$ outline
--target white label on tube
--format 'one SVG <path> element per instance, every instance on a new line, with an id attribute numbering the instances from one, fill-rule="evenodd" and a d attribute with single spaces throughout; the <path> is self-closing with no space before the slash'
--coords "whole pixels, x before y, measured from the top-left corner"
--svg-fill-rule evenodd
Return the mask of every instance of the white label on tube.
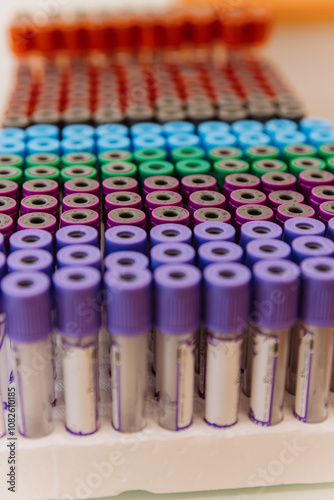
<path id="1" fill-rule="evenodd" d="M 206 386 L 205 393 L 206 397 L 205 408 L 205 419 L 208 423 L 218 427 L 226 427 L 234 425 L 237 421 L 238 415 L 240 387 L 241 338 L 237 336 L 235 340 L 225 340 L 209 335 L 207 346 L 206 381 Z"/>
<path id="2" fill-rule="evenodd" d="M 195 340 L 193 339 L 190 341 L 181 342 L 178 346 L 177 353 L 177 399 L 176 403 L 177 407 L 176 416 L 176 430 L 180 430 L 190 426 L 192 422 L 193 410 L 194 373 L 195 363 Z"/>
<path id="3" fill-rule="evenodd" d="M 204 325 L 201 325 L 199 329 L 199 395 L 203 398 L 205 398 L 205 388 L 206 366 L 206 352 L 207 348 L 206 341 L 207 343 L 206 334 L 206 329 Z"/>
<path id="4" fill-rule="evenodd" d="M 254 353 L 252 368 L 251 402 L 250 415 L 251 419 L 260 424 L 265 425 L 271 425 L 271 417 L 276 370 L 276 364 L 279 348 L 279 340 L 277 336 L 263 334 L 259 331 L 255 331 L 253 343 Z"/>
<path id="5" fill-rule="evenodd" d="M 112 420 L 113 426 L 116 430 L 120 431 L 121 423 L 121 417 L 120 394 L 120 373 L 121 355 L 119 346 L 116 342 L 112 342 L 111 347 L 111 379 L 112 401 Z"/>
<path id="6" fill-rule="evenodd" d="M 300 333 L 300 337 L 298 357 L 297 381 L 295 403 L 295 413 L 298 418 L 305 422 L 307 421 L 308 401 L 309 397 L 310 381 L 311 374 L 313 353 L 314 335 L 308 330 L 301 328 Z"/>
<path id="7" fill-rule="evenodd" d="M 87 346 L 87 347 L 67 345 L 64 353 L 63 362 L 64 389 L 65 393 L 66 426 L 69 431 L 75 434 L 82 435 L 91 434 L 97 430 L 97 373 L 96 368 L 97 358 L 96 345 Z"/>

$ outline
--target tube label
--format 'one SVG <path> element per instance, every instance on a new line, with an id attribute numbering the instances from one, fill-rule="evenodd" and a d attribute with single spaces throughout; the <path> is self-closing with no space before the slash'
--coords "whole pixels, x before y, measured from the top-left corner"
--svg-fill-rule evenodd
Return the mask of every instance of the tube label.
<path id="1" fill-rule="evenodd" d="M 110 351 L 111 357 L 111 380 L 112 402 L 112 420 L 113 426 L 117 431 L 121 431 L 121 406 L 120 402 L 121 388 L 120 372 L 121 358 L 121 354 L 119 345 L 115 342 L 112 342 Z"/>
<path id="2" fill-rule="evenodd" d="M 177 388 L 176 411 L 176 430 L 180 430 L 186 428 L 191 425 L 193 413 L 193 402 L 194 380 L 195 358 L 195 339 L 193 338 L 187 341 L 180 342 L 177 349 Z"/>
<path id="3" fill-rule="evenodd" d="M 64 393 L 65 396 L 66 426 L 71 433 L 79 435 L 86 435 L 91 434 L 97 431 L 98 423 L 98 413 L 97 409 L 98 401 L 97 349 L 96 344 L 85 347 L 66 344 L 63 359 Z"/>
<path id="4" fill-rule="evenodd" d="M 271 421 L 273 400 L 276 372 L 276 366 L 279 349 L 279 337 L 272 335 L 262 334 L 259 330 L 255 330 L 253 340 L 253 352 L 252 375 L 251 391 L 250 414 L 250 418 L 255 422 L 265 426 L 271 426 Z"/>
<path id="5" fill-rule="evenodd" d="M 298 356 L 297 381 L 295 403 L 295 415 L 300 421 L 307 422 L 308 405 L 311 375 L 313 355 L 314 345 L 314 335 L 308 330 L 303 327 L 300 330 L 300 338 Z"/>
<path id="6" fill-rule="evenodd" d="M 239 335 L 232 339 L 222 339 L 209 334 L 207 344 L 206 379 L 206 386 L 205 393 L 206 397 L 205 412 L 205 419 L 208 423 L 217 427 L 228 427 L 236 424 L 238 419 L 240 388 L 240 372 L 242 339 Z"/>

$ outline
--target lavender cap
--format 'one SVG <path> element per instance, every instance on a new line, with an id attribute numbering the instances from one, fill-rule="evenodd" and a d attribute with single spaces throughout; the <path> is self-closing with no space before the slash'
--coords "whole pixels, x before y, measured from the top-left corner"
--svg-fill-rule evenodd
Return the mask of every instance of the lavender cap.
<path id="1" fill-rule="evenodd" d="M 259 327 L 271 329 L 289 328 L 295 323 L 297 316 L 297 310 L 299 290 L 299 267 L 294 263 L 287 260 L 279 259 L 277 260 L 263 260 L 256 263 L 253 268 L 253 298 L 251 318 L 254 323 Z"/>
<path id="2" fill-rule="evenodd" d="M 326 235 L 330 240 L 334 241 L 334 217 L 329 220 L 327 230 L 327 235 Z"/>
<path id="3" fill-rule="evenodd" d="M 195 264 L 195 255 L 196 257 L 195 249 L 191 246 L 187 244 L 183 243 L 161 243 L 152 247 L 150 254 L 151 262 L 151 266 L 152 270 L 154 270 L 161 265 L 166 264 Z"/>
<path id="4" fill-rule="evenodd" d="M 60 332 L 65 335 L 74 338 L 97 334 L 101 325 L 101 316 L 99 299 L 101 282 L 101 274 L 96 268 L 83 266 L 81 267 L 65 267 L 54 272 L 53 281 L 55 290 L 57 317 L 57 326 Z"/>
<path id="5" fill-rule="evenodd" d="M 245 264 L 251 268 L 252 268 L 254 264 L 260 260 L 270 260 L 285 259 L 289 259 L 291 254 L 291 249 L 289 245 L 285 242 L 280 240 L 274 239 L 268 239 L 264 240 L 253 240 L 249 242 L 246 246 Z"/>
<path id="6" fill-rule="evenodd" d="M 5 254 L 6 254 L 5 241 L 4 235 L 0 233 L 0 252 L 4 253 Z"/>
<path id="7" fill-rule="evenodd" d="M 188 264 L 181 264 L 177 265 L 164 265 L 155 270 L 154 274 L 155 288 L 155 322 L 158 329 L 165 334 L 177 335 L 194 332 L 198 328 L 200 319 L 200 291 L 201 273 L 196 267 Z"/>
<path id="8" fill-rule="evenodd" d="M 3 278 L 1 286 L 6 314 L 7 331 L 10 339 L 14 341 L 27 343 L 45 340 L 51 333 L 52 329 L 51 316 L 51 296 L 50 291 L 51 283 L 50 279 L 45 273 L 37 272 L 13 272 Z"/>
<path id="9" fill-rule="evenodd" d="M 245 266 L 238 263 L 216 263 L 206 267 L 203 273 L 204 279 L 205 301 L 205 324 L 210 331 L 220 333 L 241 333 L 247 324 L 250 304 L 250 289 L 251 271 Z"/>
<path id="10" fill-rule="evenodd" d="M 273 222 L 269 221 L 249 221 L 241 226 L 240 235 L 240 240 L 239 244 L 244 248 L 251 241 L 255 239 L 263 240 L 270 239 L 281 239 L 282 235 L 282 228 L 277 224 Z"/>
<path id="11" fill-rule="evenodd" d="M 228 241 L 210 241 L 201 245 L 198 249 L 198 264 L 201 269 L 203 269 L 208 265 L 213 263 L 236 262 L 241 262 L 243 255 L 243 250 L 240 246 L 235 243 Z"/>
<path id="12" fill-rule="evenodd" d="M 5 275 L 6 273 L 6 259 L 5 252 L 3 251 L 1 251 L 0 256 L 0 282 Z M 2 313 L 4 309 L 2 296 L 1 289 L 0 291 L 0 313 Z M 2 247 L 3 245 L 3 236 L 2 238 Z"/>
<path id="13" fill-rule="evenodd" d="M 105 269 L 108 270 L 114 271 L 114 270 L 126 272 L 130 272 L 134 269 L 147 269 L 149 266 L 149 260 L 147 256 L 142 253 L 134 251 L 128 250 L 130 251 L 118 251 L 110 254 L 105 258 L 104 263 Z"/>
<path id="14" fill-rule="evenodd" d="M 164 224 L 153 227 L 150 231 L 150 243 L 151 247 L 152 247 L 160 243 L 182 243 L 191 244 L 192 236 L 192 232 L 190 228 L 186 226 L 180 224 L 170 223 Z"/>
<path id="15" fill-rule="evenodd" d="M 74 267 L 91 266 L 101 271 L 101 253 L 100 249 L 94 246 L 90 245 L 83 245 L 70 245 L 63 248 L 58 251 L 56 256 L 57 260 L 57 264 L 58 268 L 70 266 Z"/>
<path id="16" fill-rule="evenodd" d="M 8 270 L 11 272 L 15 271 L 30 272 L 34 272 L 38 271 L 46 273 L 51 279 L 53 273 L 54 267 L 53 255 L 48 251 L 41 249 L 23 249 L 12 252 L 8 257 L 7 262 Z"/>
<path id="17" fill-rule="evenodd" d="M 29 249 L 33 250 L 38 249 L 42 249 L 47 251 L 53 254 L 53 240 L 52 236 L 48 231 L 40 229 L 25 229 L 12 234 L 9 239 L 10 247 L 10 251 L 13 252 L 17 250 L 25 249 Z"/>
<path id="18" fill-rule="evenodd" d="M 329 239 L 322 236 L 301 236 L 294 239 L 291 244 L 292 250 L 292 257 L 295 262 L 298 263 L 302 262 L 305 259 L 311 257 L 329 257 L 333 256 L 334 252 L 334 242 Z"/>
<path id="19" fill-rule="evenodd" d="M 99 244 L 98 237 L 99 237 L 97 229 L 90 226 L 78 225 L 72 225 L 61 228 L 57 231 L 55 236 L 56 240 L 56 245 L 57 251 L 64 247 L 71 245 L 85 244 L 86 245 L 92 245 L 98 248 Z"/>
<path id="20" fill-rule="evenodd" d="M 128 225 L 120 225 L 108 229 L 105 233 L 105 255 L 118 251 L 125 250 L 129 250 L 139 252 L 145 254 L 147 253 L 147 235 L 146 231 L 142 228 L 136 226 Z"/>
<path id="21" fill-rule="evenodd" d="M 325 230 L 325 224 L 318 220 L 311 218 L 303 217 L 298 218 L 293 218 L 289 219 L 284 223 L 284 227 L 283 240 L 290 244 L 296 238 L 300 236 L 324 236 Z"/>
<path id="22" fill-rule="evenodd" d="M 151 314 L 151 289 L 152 275 L 148 269 L 133 269 L 129 272 L 117 270 L 107 272 L 104 277 L 104 282 L 107 295 L 106 300 L 107 322 L 107 328 L 110 333 L 127 337 L 137 336 L 148 333 L 152 325 Z"/>
<path id="23" fill-rule="evenodd" d="M 199 224 L 194 227 L 194 244 L 195 248 L 197 248 L 204 243 L 211 241 L 228 241 L 235 242 L 235 229 L 232 225 L 221 222 L 204 222 Z"/>
<path id="24" fill-rule="evenodd" d="M 301 289 L 300 312 L 300 319 L 307 324 L 322 327 L 333 326 L 334 322 L 334 259 L 329 257 L 315 257 L 306 259 L 301 264 Z"/>

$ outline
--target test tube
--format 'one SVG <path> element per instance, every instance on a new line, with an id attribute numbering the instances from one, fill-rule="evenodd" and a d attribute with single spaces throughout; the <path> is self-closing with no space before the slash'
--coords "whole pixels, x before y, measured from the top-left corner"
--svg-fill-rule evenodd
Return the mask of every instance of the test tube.
<path id="1" fill-rule="evenodd" d="M 99 246 L 98 236 L 98 231 L 93 226 L 75 225 L 66 226 L 57 230 L 55 237 L 56 239 L 56 250 L 58 250 L 69 245 L 77 245 L 79 244 L 92 245 L 98 248 Z"/>
<path id="2" fill-rule="evenodd" d="M 280 240 L 270 239 L 263 240 L 259 239 L 250 241 L 246 246 L 245 251 L 245 263 L 249 268 L 253 268 L 254 264 L 260 260 L 268 260 L 285 259 L 289 259 L 291 255 L 291 249 L 289 245 L 285 242 Z"/>
<path id="3" fill-rule="evenodd" d="M 203 208 L 208 208 L 212 207 L 224 209 L 226 204 L 225 196 L 221 193 L 215 191 L 211 191 L 201 190 L 202 191 L 197 191 L 193 193 L 189 196 L 189 209 L 190 213 L 194 213 L 197 210 Z"/>
<path id="4" fill-rule="evenodd" d="M 164 224 L 168 222 L 172 222 L 188 226 L 190 225 L 190 215 L 187 209 L 177 206 L 165 206 L 159 207 L 154 209 L 151 214 L 151 226 L 153 227 L 157 225 Z"/>
<path id="5" fill-rule="evenodd" d="M 34 272 L 38 271 L 46 273 L 51 279 L 54 268 L 53 255 L 49 251 L 41 249 L 23 249 L 12 252 L 8 257 L 7 262 L 8 270 L 11 272 L 15 271 Z"/>
<path id="6" fill-rule="evenodd" d="M 334 242 L 327 238 L 322 236 L 300 236 L 294 239 L 291 244 L 292 252 L 292 258 L 298 265 L 305 259 L 311 257 L 332 257 L 334 253 Z"/>
<path id="7" fill-rule="evenodd" d="M 46 274 L 39 272 L 12 272 L 2 280 L 2 289 L 6 315 L 6 326 L 11 345 L 11 349 L 14 367 L 14 378 L 17 384 L 18 400 L 18 425 L 19 431 L 24 437 L 33 438 L 46 436 L 53 431 L 52 411 L 54 379 L 53 360 L 53 345 L 52 336 L 50 279 Z M 27 372 L 34 375 L 27 377 Z"/>
<path id="8" fill-rule="evenodd" d="M 284 225 L 283 240 L 290 244 L 297 237 L 306 235 L 313 236 L 324 236 L 326 228 L 324 223 L 318 220 L 311 218 L 306 218 L 301 217 L 299 218 L 293 218 L 286 221 Z"/>
<path id="9" fill-rule="evenodd" d="M 291 204 L 292 203 L 304 203 L 304 198 L 302 194 L 298 192 L 286 190 L 281 190 L 279 191 L 275 191 L 270 193 L 268 197 L 268 203 L 275 213 L 280 205 L 287 203 Z"/>
<path id="10" fill-rule="evenodd" d="M 324 421 L 328 414 L 328 402 L 333 353 L 334 297 L 334 259 L 329 257 L 316 257 L 305 259 L 301 264 L 302 284 L 300 306 L 300 317 L 301 325 L 299 339 L 298 360 L 296 390 L 294 413 L 297 419 L 306 423 L 318 423 Z"/>
<path id="11" fill-rule="evenodd" d="M 174 177 L 166 175 L 156 175 L 148 177 L 144 180 L 143 187 L 143 193 L 146 197 L 150 192 L 157 191 L 168 191 L 179 192 L 179 180 Z"/>
<path id="12" fill-rule="evenodd" d="M 48 231 L 53 237 L 57 229 L 58 224 L 57 223 L 57 219 L 51 214 L 41 212 L 32 213 L 23 215 L 18 219 L 17 224 L 17 230 L 20 231 L 26 229 L 40 229 Z"/>
<path id="13" fill-rule="evenodd" d="M 309 204 L 315 211 L 317 213 L 321 204 L 325 202 L 333 202 L 334 200 L 334 186 L 332 185 L 321 185 L 323 186 L 318 186 L 314 187 L 311 191 L 309 200 Z"/>
<path id="14" fill-rule="evenodd" d="M 154 270 L 161 265 L 166 264 L 195 264 L 195 257 L 196 253 L 194 248 L 190 245 L 183 243 L 161 243 L 152 247 L 150 254 L 151 265 L 151 269 Z"/>
<path id="15" fill-rule="evenodd" d="M 276 215 L 276 223 L 280 224 L 283 228 L 286 220 L 297 217 L 304 217 L 309 218 L 307 217 L 314 218 L 315 216 L 315 210 L 311 207 L 305 204 L 299 203 L 284 203 L 277 208 Z"/>
<path id="16" fill-rule="evenodd" d="M 127 225 L 136 226 L 145 229 L 146 227 L 146 214 L 142 210 L 134 208 L 117 208 L 119 209 L 114 209 L 109 212 L 107 218 L 107 225 L 108 229 L 112 227 L 116 227 L 122 225 Z"/>
<path id="17" fill-rule="evenodd" d="M 254 205 L 259 204 L 265 204 L 267 199 L 266 195 L 262 192 L 258 190 L 254 189 L 247 189 L 241 188 L 243 189 L 238 189 L 233 191 L 230 195 L 228 209 L 233 216 L 238 207 L 250 204 Z"/>
<path id="18" fill-rule="evenodd" d="M 253 348 L 250 411 L 249 416 L 252 421 L 263 426 L 270 426 L 279 423 L 283 418 L 283 408 L 290 328 L 296 322 L 297 314 L 299 283 L 299 268 L 295 263 L 282 259 L 262 261 L 256 263 L 253 268 L 254 291 L 250 326 L 253 334 Z"/>
<path id="19" fill-rule="evenodd" d="M 183 203 L 181 195 L 179 193 L 171 191 L 156 191 L 148 193 L 145 199 L 145 204 L 148 215 L 150 215 L 155 208 L 162 207 L 166 205 L 171 206 L 177 206 L 182 207 Z"/>
<path id="20" fill-rule="evenodd" d="M 56 257 L 58 269 L 68 266 L 74 267 L 91 266 L 101 271 L 101 253 L 100 249 L 92 245 L 78 244 L 76 245 L 69 245 L 60 249 L 57 253 Z"/>
<path id="21" fill-rule="evenodd" d="M 281 239 L 283 231 L 281 227 L 277 224 L 273 222 L 269 221 L 251 221 L 244 223 L 241 227 L 239 243 L 244 249 L 248 243 L 256 239 L 262 240 L 264 244 L 266 239 Z"/>
<path id="22" fill-rule="evenodd" d="M 147 269 L 149 266 L 149 260 L 147 256 L 142 253 L 134 251 L 128 250 L 122 251 L 117 251 L 108 255 L 104 260 L 104 265 L 106 270 L 115 271 L 113 270 L 118 269 L 123 272 L 130 272 L 135 269 Z"/>
<path id="23" fill-rule="evenodd" d="M 93 210 L 99 213 L 100 205 L 100 200 L 96 195 L 92 194 L 80 193 L 75 194 L 70 194 L 63 197 L 62 202 L 62 211 L 65 212 L 69 210 L 78 209 L 88 209 Z"/>
<path id="24" fill-rule="evenodd" d="M 111 351 L 112 407 L 112 425 L 117 431 L 126 432 L 137 432 L 143 429 L 145 425 L 145 399 L 147 379 L 147 335 L 151 327 L 151 285 L 152 277 L 149 270 L 136 268 L 128 272 L 117 269 L 107 272 L 104 277 L 104 282 L 107 294 L 106 302 L 107 328 L 111 337 Z"/>
<path id="25" fill-rule="evenodd" d="M 159 402 L 161 414 L 160 419 L 160 425 L 166 429 L 177 431 L 185 429 L 191 425 L 193 416 L 195 345 L 195 333 L 199 326 L 200 314 L 200 289 L 201 273 L 197 268 L 189 264 L 161 266 L 154 272 L 155 288 L 155 323 L 156 331 L 157 375 L 160 386 Z"/>
<path id="26" fill-rule="evenodd" d="M 47 251 L 53 254 L 53 242 L 52 235 L 47 231 L 40 229 L 25 229 L 12 234 L 9 239 L 10 251 L 13 252 L 17 250 L 26 249 L 34 250 L 38 249 L 42 249 Z"/>
<path id="27" fill-rule="evenodd" d="M 333 173 L 324 170 L 314 169 L 309 170 L 305 170 L 300 173 L 298 182 L 299 184 L 299 188 L 301 192 L 304 195 L 306 203 L 307 201 L 308 203 L 311 192 L 314 187 L 333 184 L 334 178 Z"/>
<path id="28" fill-rule="evenodd" d="M 211 241 L 228 241 L 235 242 L 235 230 L 232 225 L 221 222 L 204 222 L 199 224 L 194 227 L 194 245 L 196 249 L 204 243 Z"/>
<path id="29" fill-rule="evenodd" d="M 251 273 L 247 267 L 237 263 L 224 263 L 222 264 L 210 264 L 204 271 L 204 284 L 205 308 L 206 344 L 205 389 L 205 420 L 209 425 L 220 428 L 230 427 L 237 423 L 239 410 L 240 382 L 240 370 L 242 346 L 242 336 L 247 324 L 250 300 L 250 287 Z"/>
<path id="30" fill-rule="evenodd" d="M 186 226 L 180 224 L 172 223 L 165 223 L 167 224 L 160 225 L 153 227 L 150 231 L 150 242 L 151 248 L 156 245 L 160 243 L 172 243 L 174 242 L 191 244 L 192 237 L 192 233 L 191 229 Z"/>
<path id="31" fill-rule="evenodd" d="M 214 263 L 235 262 L 241 262 L 243 255 L 243 248 L 233 242 L 229 241 L 209 241 L 199 246 L 198 251 L 198 266 L 203 269 L 210 264 Z"/>
<path id="32" fill-rule="evenodd" d="M 100 220 L 99 215 L 96 211 L 88 209 L 73 209 L 62 213 L 60 217 L 60 226 L 62 227 L 78 225 L 95 227 L 95 229 L 99 231 L 100 225 Z"/>
<path id="33" fill-rule="evenodd" d="M 84 267 L 65 267 L 56 271 L 53 278 L 55 290 L 57 326 L 61 336 L 65 409 L 65 422 L 66 428 L 71 434 L 80 435 L 90 435 L 98 430 L 98 335 L 101 325 L 101 316 L 99 299 L 101 280 L 101 273 L 95 268 L 82 266 Z"/>
<path id="34" fill-rule="evenodd" d="M 55 197 L 47 195 L 34 195 L 32 196 L 28 196 L 22 199 L 20 207 L 22 215 L 35 213 L 38 212 L 48 213 L 52 215 L 58 219 L 59 212 L 58 201 Z"/>
<path id="35" fill-rule="evenodd" d="M 118 191 L 126 191 L 131 192 L 138 193 L 138 184 L 137 180 L 131 177 L 123 176 L 117 176 L 111 177 L 105 179 L 102 183 L 102 189 L 103 197 L 105 197 L 109 194 Z"/>
<path id="36" fill-rule="evenodd" d="M 213 222 L 211 221 L 226 223 L 231 223 L 231 214 L 227 210 L 219 208 L 213 207 L 203 208 L 196 210 L 193 214 L 193 223 L 194 227 L 204 222 Z"/>
<path id="37" fill-rule="evenodd" d="M 296 177 L 290 173 L 284 172 L 269 172 L 262 175 L 261 179 L 261 183 L 264 193 L 268 196 L 271 192 L 281 190 L 295 190 L 296 186 Z"/>
<path id="38" fill-rule="evenodd" d="M 24 197 L 38 195 L 48 195 L 53 197 L 59 200 L 59 189 L 58 184 L 55 180 L 51 179 L 32 179 L 25 182 L 22 186 L 22 196 Z"/>

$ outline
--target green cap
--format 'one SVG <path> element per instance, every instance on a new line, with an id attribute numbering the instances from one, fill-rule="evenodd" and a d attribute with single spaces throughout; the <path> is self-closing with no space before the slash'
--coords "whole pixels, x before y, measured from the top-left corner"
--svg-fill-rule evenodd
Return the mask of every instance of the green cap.
<path id="1" fill-rule="evenodd" d="M 134 152 L 133 156 L 133 160 L 138 164 L 139 164 L 145 161 L 162 161 L 166 159 L 167 158 L 167 154 L 165 150 L 160 148 L 143 148 L 145 149 L 140 149 Z"/>
<path id="2" fill-rule="evenodd" d="M 131 162 L 133 157 L 132 158 L 132 154 L 128 151 L 124 150 L 109 150 L 111 151 L 106 151 L 100 154 L 99 153 L 98 159 L 101 165 L 107 163 L 109 163 L 113 161 L 124 161 Z"/>
<path id="3" fill-rule="evenodd" d="M 282 172 L 287 171 L 288 167 L 288 165 L 284 162 L 280 160 L 274 159 L 261 159 L 263 160 L 258 160 L 252 163 L 251 168 L 251 173 L 259 177 L 266 173 L 275 171 L 276 172 Z"/>
<path id="4" fill-rule="evenodd" d="M 175 167 L 171 162 L 165 161 L 147 161 L 139 164 L 139 176 L 142 183 L 148 177 L 155 175 L 169 175 L 173 176 L 175 171 Z"/>
<path id="5" fill-rule="evenodd" d="M 110 177 L 119 176 L 125 176 L 136 177 L 137 173 L 137 166 L 133 163 L 125 161 L 113 161 L 102 165 L 101 170 L 101 176 L 102 180 Z"/>
<path id="6" fill-rule="evenodd" d="M 61 170 L 60 175 L 62 182 L 64 183 L 68 180 L 75 178 L 91 178 L 96 179 L 97 177 L 97 172 L 96 168 L 90 166 L 80 165 L 75 165 L 77 166 L 72 166 L 64 168 Z"/>
<path id="7" fill-rule="evenodd" d="M 278 158 L 280 154 L 280 150 L 277 148 L 273 146 L 269 145 L 260 145 L 258 146 L 254 146 L 247 148 L 245 153 L 246 157 L 246 160 L 250 163 L 251 163 L 258 160 L 269 159 L 274 159 Z"/>
<path id="8" fill-rule="evenodd" d="M 50 153 L 36 153 L 31 155 L 27 156 L 26 161 L 26 168 L 43 165 L 50 166 L 58 168 L 60 164 L 60 158 L 58 155 Z"/>
<path id="9" fill-rule="evenodd" d="M 318 151 L 319 155 L 322 159 L 326 160 L 329 158 L 334 157 L 334 143 L 330 143 L 328 144 L 324 144 L 320 146 Z"/>
<path id="10" fill-rule="evenodd" d="M 68 166 L 82 165 L 87 166 L 95 166 L 96 162 L 96 156 L 90 153 L 86 152 L 72 152 L 65 155 L 61 157 L 62 166 L 66 168 Z"/>
<path id="11" fill-rule="evenodd" d="M 181 147 L 173 149 L 171 153 L 172 161 L 175 162 L 190 159 L 203 159 L 205 155 L 205 150 L 199 147 L 194 146 L 192 147 Z"/>
<path id="12" fill-rule="evenodd" d="M 291 161 L 289 165 L 289 171 L 298 178 L 300 173 L 305 170 L 318 169 L 322 170 L 326 168 L 326 162 L 320 159 L 311 157 L 300 157 L 302 158 L 297 158 Z M 330 171 L 330 167 L 328 164 L 328 168 Z"/>
<path id="13" fill-rule="evenodd" d="M 5 167 L 10 166 L 18 168 L 23 168 L 23 164 L 24 162 L 23 157 L 15 154 L 1 154 L 0 157 L 0 167 L 4 166 Z"/>
<path id="14" fill-rule="evenodd" d="M 5 167 L 7 166 L 0 166 L 0 180 L 9 180 L 14 181 L 19 185 L 20 185 L 22 181 L 23 173 L 21 169 L 16 167 L 11 166 Z"/>
<path id="15" fill-rule="evenodd" d="M 58 182 L 59 180 L 59 175 L 60 173 L 58 168 L 46 165 L 36 166 L 38 165 L 27 168 L 24 172 L 25 180 L 40 179 L 50 179 L 54 180 Z"/>
<path id="16" fill-rule="evenodd" d="M 225 160 L 221 160 L 214 163 L 213 168 L 213 174 L 217 180 L 218 187 L 222 189 L 224 185 L 225 179 L 227 175 L 235 173 L 248 173 L 250 169 L 250 165 L 245 161 L 238 159 L 227 159 Z"/>
<path id="17" fill-rule="evenodd" d="M 222 146 L 220 147 L 216 147 L 210 150 L 209 153 L 209 158 L 212 163 L 213 163 L 220 160 L 229 159 L 242 159 L 243 155 L 243 151 L 241 149 L 233 147 Z"/>
<path id="18" fill-rule="evenodd" d="M 209 162 L 205 160 L 197 160 L 187 159 L 189 160 L 184 160 L 176 162 L 176 172 L 178 177 L 181 178 L 188 175 L 195 174 L 210 174 L 211 166 Z"/>
<path id="19" fill-rule="evenodd" d="M 313 157 L 315 156 L 317 152 L 316 148 L 310 145 L 306 144 L 292 144 L 294 145 L 289 145 L 284 148 L 283 151 L 283 156 L 284 160 L 288 163 L 294 159 L 302 157 L 309 157 L 307 156 Z M 333 154 L 334 156 L 334 151 Z"/>

